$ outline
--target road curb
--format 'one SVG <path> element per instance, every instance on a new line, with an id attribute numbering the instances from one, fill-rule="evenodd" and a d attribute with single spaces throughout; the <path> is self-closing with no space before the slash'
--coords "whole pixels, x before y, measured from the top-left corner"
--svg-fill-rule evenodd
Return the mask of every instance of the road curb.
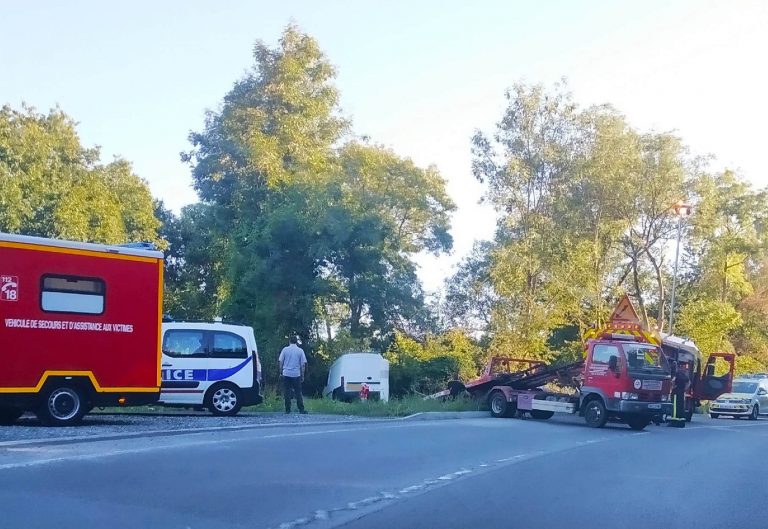
<path id="1" fill-rule="evenodd" d="M 139 432 L 131 432 L 86 436 L 75 436 L 50 439 L 30 439 L 0 442 L 0 449 L 28 446 L 46 446 L 81 443 L 138 438 L 163 437 L 167 436 L 210 433 L 225 431 L 240 431 L 256 429 L 265 429 L 283 427 L 299 427 L 333 425 L 357 425 L 378 423 L 399 422 L 406 418 L 390 418 L 386 417 L 354 420 L 328 421 L 256 424 L 165 430 L 151 430 Z"/>
<path id="2" fill-rule="evenodd" d="M 412 421 L 439 420 L 472 419 L 479 418 L 485 418 L 489 416 L 488 412 L 478 411 L 459 411 L 455 412 L 420 412 L 402 418 L 401 420 Z"/>
<path id="3" fill-rule="evenodd" d="M 455 412 L 419 412 L 403 417 L 383 417 L 348 420 L 301 422 L 289 422 L 258 424 L 250 424 L 194 428 L 159 430 L 151 430 L 136 432 L 113 433 L 100 435 L 63 437 L 42 439 L 29 439 L 0 442 L 0 449 L 29 446 L 48 446 L 138 438 L 145 438 L 233 431 L 287 427 L 305 427 L 331 425 L 361 425 L 379 423 L 411 422 L 433 420 L 453 420 L 483 418 L 488 416 L 488 412 L 472 411 Z"/>

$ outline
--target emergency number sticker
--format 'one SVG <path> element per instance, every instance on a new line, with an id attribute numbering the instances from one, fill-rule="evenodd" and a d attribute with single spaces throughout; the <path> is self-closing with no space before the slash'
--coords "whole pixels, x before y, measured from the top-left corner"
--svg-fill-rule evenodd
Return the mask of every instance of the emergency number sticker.
<path id="1" fill-rule="evenodd" d="M 0 275 L 0 301 L 18 301 L 18 276 Z"/>

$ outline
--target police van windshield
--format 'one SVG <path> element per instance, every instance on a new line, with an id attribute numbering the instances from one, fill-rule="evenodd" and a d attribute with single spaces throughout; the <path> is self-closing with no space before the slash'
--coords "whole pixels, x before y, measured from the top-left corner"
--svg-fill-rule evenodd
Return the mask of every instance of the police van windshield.
<path id="1" fill-rule="evenodd" d="M 662 360 L 660 350 L 654 346 L 646 344 L 628 344 L 623 344 L 623 348 L 629 371 L 657 371 L 661 372 L 665 371 L 665 364 Z"/>

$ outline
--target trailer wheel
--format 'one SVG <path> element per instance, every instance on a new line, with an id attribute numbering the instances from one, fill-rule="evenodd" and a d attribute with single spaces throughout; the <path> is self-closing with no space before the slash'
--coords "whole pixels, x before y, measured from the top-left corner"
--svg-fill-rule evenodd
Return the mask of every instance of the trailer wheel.
<path id="1" fill-rule="evenodd" d="M 640 431 L 644 429 L 651 421 L 651 417 L 639 416 L 630 416 L 625 419 L 627 423 L 631 429 Z"/>
<path id="2" fill-rule="evenodd" d="M 242 406 L 242 399 L 240 390 L 236 385 L 229 383 L 222 383 L 215 385 L 209 389 L 205 399 L 206 405 L 213 415 L 222 416 L 234 416 L 239 412 Z"/>
<path id="3" fill-rule="evenodd" d="M 608 418 L 605 406 L 599 397 L 595 397 L 587 402 L 584 407 L 584 418 L 588 426 L 595 428 L 601 428 L 605 426 Z"/>
<path id="4" fill-rule="evenodd" d="M 497 390 L 492 392 L 488 400 L 492 416 L 497 418 L 506 417 L 511 417 L 514 413 L 514 406 L 508 402 L 506 396 L 502 391 Z"/>
<path id="5" fill-rule="evenodd" d="M 81 390 L 75 386 L 65 383 L 51 384 L 48 389 L 43 392 L 43 399 L 37 411 L 37 416 L 41 423 L 47 426 L 70 426 L 79 423 L 87 411 L 86 403 L 84 401 L 83 394 Z"/>
<path id="6" fill-rule="evenodd" d="M 9 426 L 14 424 L 23 414 L 24 410 L 13 408 L 8 408 L 4 407 L 0 409 L 0 425 Z"/>
<path id="7" fill-rule="evenodd" d="M 549 419 L 550 418 L 554 415 L 554 411 L 544 410 L 531 410 L 531 415 L 534 419 L 545 420 Z"/>

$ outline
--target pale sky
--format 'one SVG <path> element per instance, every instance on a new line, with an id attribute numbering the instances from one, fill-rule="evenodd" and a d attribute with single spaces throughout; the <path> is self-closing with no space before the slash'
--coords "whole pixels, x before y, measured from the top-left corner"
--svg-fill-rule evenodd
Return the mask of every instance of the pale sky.
<path id="1" fill-rule="evenodd" d="M 503 91 L 517 81 L 551 84 L 563 76 L 580 104 L 612 103 L 640 130 L 676 131 L 696 154 L 715 154 L 714 167 L 730 166 L 757 186 L 768 186 L 768 164 L 764 153 L 768 84 L 768 2 L 754 1 L 519 2 L 507 1 L 260 1 L 139 1 L 116 3 L 100 1 L 1 2 L 0 101 L 18 108 L 23 100 L 43 111 L 57 104 L 77 121 L 84 145 L 101 145 L 104 161 L 117 154 L 133 162 L 136 173 L 147 180 L 154 194 L 175 210 L 195 200 L 188 169 L 179 159 L 179 153 L 188 149 L 187 134 L 202 129 L 204 109 L 215 108 L 232 85 L 252 63 L 251 48 L 257 38 L 273 45 L 290 19 L 316 38 L 337 70 L 343 112 L 353 120 L 355 133 L 364 134 L 423 165 L 435 164 L 447 180 L 449 192 L 459 207 L 453 219 L 454 251 L 452 256 L 419 258 L 425 288 L 435 290 L 476 239 L 492 237 L 494 213 L 478 203 L 483 188 L 471 177 L 470 137 L 476 128 L 490 131 L 503 112 Z"/>

